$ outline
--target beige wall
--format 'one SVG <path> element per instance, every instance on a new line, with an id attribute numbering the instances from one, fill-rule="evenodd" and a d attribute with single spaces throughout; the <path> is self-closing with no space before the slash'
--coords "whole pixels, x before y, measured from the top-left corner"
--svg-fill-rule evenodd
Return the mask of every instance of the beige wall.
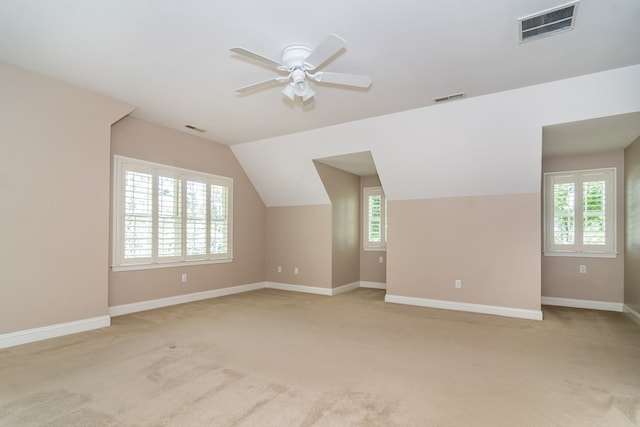
<path id="1" fill-rule="evenodd" d="M 386 251 L 365 251 L 363 248 L 363 241 L 364 235 L 361 225 L 360 240 L 360 280 L 366 282 L 372 282 L 380 284 L 386 283 Z M 376 175 L 364 176 L 360 178 L 360 203 L 361 209 L 359 218 L 363 218 L 363 214 L 362 210 L 364 205 L 362 189 L 365 187 L 372 187 L 381 186 L 380 178 Z M 378 259 L 382 257 L 382 263 Z"/>
<path id="2" fill-rule="evenodd" d="M 528 194 L 399 201 L 388 201 L 388 228 L 387 294 L 420 298 L 533 310 L 540 310 L 540 193 Z M 456 279 L 462 280 L 462 288 L 455 290 L 454 283 Z"/>
<path id="3" fill-rule="evenodd" d="M 359 206 L 360 180 L 359 176 L 343 171 L 319 162 L 314 162 L 332 204 L 332 287 L 337 287 L 359 281 L 359 263 L 360 211 Z"/>
<path id="4" fill-rule="evenodd" d="M 111 124 L 132 110 L 131 106 L 52 79 L 4 63 L 0 63 L 0 303 L 0 334 L 104 316 L 109 312 L 107 302 L 109 226 L 109 144 Z"/>
<path id="5" fill-rule="evenodd" d="M 624 249 L 624 154 L 623 149 L 609 152 L 567 157 L 552 157 L 543 159 L 543 172 L 551 172 L 611 167 L 617 167 L 616 197 L 617 241 L 617 251 L 621 253 L 616 258 L 597 258 L 542 256 L 542 295 L 546 297 L 553 297 L 619 303 L 623 302 L 624 292 L 624 257 L 622 253 Z M 579 265 L 586 265 L 587 273 L 579 273 Z"/>
<path id="6" fill-rule="evenodd" d="M 331 230 L 332 212 L 331 205 L 309 205 L 305 206 L 268 207 L 266 215 L 266 273 L 267 281 L 287 284 L 311 286 L 323 288 L 331 288 L 332 280 L 331 268 L 332 258 L 332 234 Z M 282 272 L 277 272 L 277 266 L 282 266 Z M 293 274 L 296 266 L 299 270 L 299 274 Z"/>
<path id="7" fill-rule="evenodd" d="M 110 272 L 109 277 L 109 305 L 113 306 L 245 284 L 257 283 L 265 281 L 265 206 L 251 183 L 228 146 L 132 117 L 126 117 L 114 125 L 112 131 L 111 153 L 198 171 L 234 178 L 233 199 L 233 262 L 227 263 L 130 271 Z M 187 273 L 187 283 L 181 283 L 181 273 Z"/>
<path id="8" fill-rule="evenodd" d="M 626 236 L 626 245 L 624 259 L 624 303 L 640 314 L 640 138 L 637 138 L 631 145 L 627 147 L 624 153 L 625 157 L 625 178 L 626 198 L 625 202 Z"/>

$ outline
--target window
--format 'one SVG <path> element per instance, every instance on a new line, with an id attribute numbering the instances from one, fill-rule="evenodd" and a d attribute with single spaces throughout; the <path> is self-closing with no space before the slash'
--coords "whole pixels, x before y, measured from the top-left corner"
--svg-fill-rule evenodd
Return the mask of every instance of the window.
<path id="1" fill-rule="evenodd" d="M 545 212 L 545 255 L 586 256 L 615 257 L 615 186 L 616 172 L 615 168 L 603 169 L 548 173 L 544 175 L 545 186 L 544 190 Z"/>
<path id="2" fill-rule="evenodd" d="M 386 246 L 386 200 L 383 191 L 381 187 L 365 187 L 363 190 L 363 222 L 364 226 L 363 233 L 363 246 L 365 250 L 385 250 Z"/>
<path id="3" fill-rule="evenodd" d="M 172 266 L 187 263 L 204 263 L 230 261 L 232 257 L 232 179 L 119 156 L 115 156 L 114 181 L 114 221 L 113 270 L 120 270 Z"/>

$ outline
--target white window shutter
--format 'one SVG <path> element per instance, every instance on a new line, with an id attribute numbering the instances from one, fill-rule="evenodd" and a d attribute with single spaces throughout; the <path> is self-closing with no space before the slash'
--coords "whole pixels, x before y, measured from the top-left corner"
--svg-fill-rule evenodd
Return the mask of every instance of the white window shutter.
<path id="1" fill-rule="evenodd" d="M 119 156 L 115 156 L 114 181 L 114 240 L 113 264 L 114 268 L 133 266 L 228 260 L 232 260 L 232 205 L 233 179 Z"/>

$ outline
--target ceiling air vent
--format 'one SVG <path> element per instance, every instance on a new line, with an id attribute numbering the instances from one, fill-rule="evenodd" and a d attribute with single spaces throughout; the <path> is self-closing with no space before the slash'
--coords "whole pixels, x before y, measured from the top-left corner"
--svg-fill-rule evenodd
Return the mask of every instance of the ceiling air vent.
<path id="1" fill-rule="evenodd" d="M 199 128 L 192 125 L 185 125 L 186 128 L 199 132 L 203 133 L 206 131 L 203 129 Z"/>
<path id="2" fill-rule="evenodd" d="M 435 97 L 433 101 L 437 103 L 447 101 L 449 101 L 462 98 L 463 96 L 464 98 L 464 93 L 458 93 L 450 95 L 449 95 L 436 98 Z"/>
<path id="3" fill-rule="evenodd" d="M 578 5 L 578 0 L 572 2 L 534 14 L 519 18 L 519 30 L 520 42 L 526 41 L 546 36 L 573 29 Z"/>

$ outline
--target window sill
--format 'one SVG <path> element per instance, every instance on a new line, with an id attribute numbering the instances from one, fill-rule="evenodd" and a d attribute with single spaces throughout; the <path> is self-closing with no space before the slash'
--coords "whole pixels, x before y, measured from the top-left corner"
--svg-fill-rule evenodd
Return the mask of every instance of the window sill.
<path id="1" fill-rule="evenodd" d="M 187 267 L 197 265 L 215 264 L 232 262 L 233 258 L 225 258 L 223 259 L 199 260 L 189 261 L 171 262 L 161 263 L 139 264 L 113 265 L 110 269 L 114 272 L 126 271 L 141 270 L 177 267 Z"/>
<path id="2" fill-rule="evenodd" d="M 548 251 L 543 251 L 544 256 L 561 257 L 567 257 L 590 258 L 616 258 L 618 254 L 617 252 L 609 253 L 580 252 L 570 252 Z"/>
<path id="3" fill-rule="evenodd" d="M 366 251 L 371 251 L 386 252 L 386 248 L 382 248 L 368 247 L 364 247 L 363 250 Z"/>

